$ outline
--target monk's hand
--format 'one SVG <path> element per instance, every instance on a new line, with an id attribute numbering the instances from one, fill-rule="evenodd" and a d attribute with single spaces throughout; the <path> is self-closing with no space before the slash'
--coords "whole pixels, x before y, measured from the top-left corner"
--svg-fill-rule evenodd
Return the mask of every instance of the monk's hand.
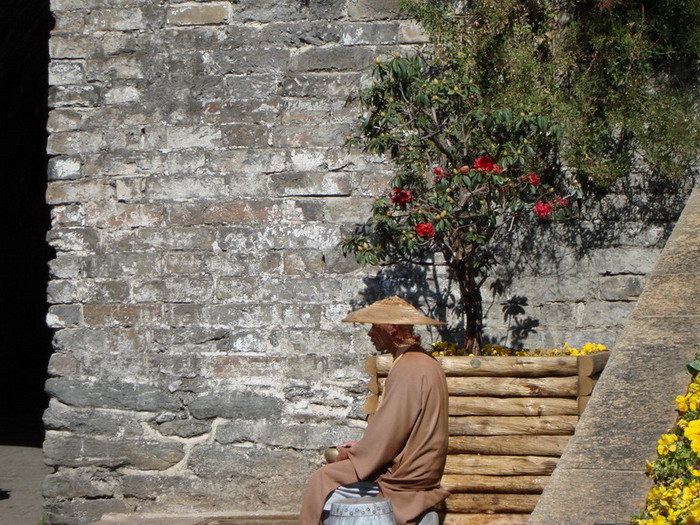
<path id="1" fill-rule="evenodd" d="M 348 441 L 335 448 L 338 450 L 338 455 L 335 461 L 341 461 L 348 458 L 348 449 L 358 443 L 353 441 Z"/>

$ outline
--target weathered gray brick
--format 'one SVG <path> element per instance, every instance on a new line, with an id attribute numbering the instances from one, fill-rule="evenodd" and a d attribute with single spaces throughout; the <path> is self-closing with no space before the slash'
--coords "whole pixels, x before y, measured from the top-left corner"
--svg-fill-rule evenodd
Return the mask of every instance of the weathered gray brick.
<path id="1" fill-rule="evenodd" d="M 129 383 L 122 380 L 118 381 L 107 381 L 103 380 L 98 382 L 58 378 L 50 378 L 46 384 L 46 391 L 63 404 L 79 407 L 110 408 L 145 411 L 177 410 L 180 406 L 179 402 L 173 396 L 148 384 Z"/>
<path id="2" fill-rule="evenodd" d="M 225 2 L 209 2 L 211 3 L 191 4 L 180 4 L 169 8 L 167 14 L 167 20 L 168 24 L 180 26 L 223 24 L 227 22 L 229 14 L 229 4 Z"/>
<path id="3" fill-rule="evenodd" d="M 360 20 L 373 20 L 399 17 L 401 13 L 398 0 L 348 0 L 348 15 L 351 19 Z"/>
<path id="4" fill-rule="evenodd" d="M 282 400 L 274 397 L 262 395 L 254 392 L 224 392 L 217 388 L 217 391 L 200 395 L 190 402 L 189 409 L 192 416 L 198 419 L 209 419 L 217 417 L 232 419 L 254 419 L 279 418 L 282 413 Z"/>
<path id="5" fill-rule="evenodd" d="M 86 24 L 88 29 L 92 31 L 127 31 L 132 30 L 145 29 L 146 27 L 142 9 L 133 7 L 131 8 L 107 9 L 99 9 L 91 10 L 86 18 Z"/>
<path id="6" fill-rule="evenodd" d="M 44 456 L 47 464 L 60 464 L 71 467 L 90 466 L 102 466 L 112 468 L 123 466 L 144 470 L 164 470 L 177 464 L 184 456 L 184 444 L 171 441 L 159 441 L 143 439 L 122 439 L 118 441 L 111 439 L 68 435 L 54 431 L 48 431 L 44 446 Z"/>
<path id="7" fill-rule="evenodd" d="M 68 60 L 64 61 L 58 61 L 54 60 L 49 65 L 49 84 L 52 85 L 83 84 L 85 81 L 85 72 L 84 61 L 72 61 Z"/>
<path id="8" fill-rule="evenodd" d="M 99 86 L 89 85 L 91 86 L 73 85 L 68 86 L 54 86 L 49 89 L 49 98 L 48 102 L 50 107 L 79 106 L 85 107 L 96 106 L 100 103 L 102 95 L 102 88 Z"/>
<path id="9" fill-rule="evenodd" d="M 293 55 L 290 64 L 290 70 L 294 72 L 318 72 L 355 71 L 366 67 L 373 62 L 375 55 L 374 50 L 361 47 L 336 46 L 334 47 L 326 47 L 320 48 L 310 47 L 299 52 Z"/>
<path id="10" fill-rule="evenodd" d="M 78 304 L 65 304 L 63 305 L 54 305 L 49 307 L 49 309 L 46 320 L 49 327 L 54 328 L 76 327 L 82 323 L 82 305 Z"/>

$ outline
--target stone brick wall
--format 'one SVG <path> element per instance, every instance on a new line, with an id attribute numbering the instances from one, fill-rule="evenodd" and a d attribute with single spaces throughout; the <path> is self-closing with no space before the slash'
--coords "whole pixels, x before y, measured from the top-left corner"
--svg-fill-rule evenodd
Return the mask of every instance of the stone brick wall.
<path id="1" fill-rule="evenodd" d="M 98 0 L 53 0 L 56 25 L 51 38 L 48 201 L 53 209 L 49 242 L 57 254 L 51 265 L 49 325 L 56 330 L 47 388 L 53 399 L 46 414 L 45 460 L 56 469 L 45 481 L 46 507 L 52 523 L 85 524 L 107 512 L 296 509 L 303 481 L 320 462 L 319 449 L 361 434 L 365 375 L 361 366 L 370 349 L 362 329 L 338 323 L 352 306 L 399 291 L 443 316 L 443 303 L 433 276 L 414 269 L 362 270 L 339 254 L 335 246 L 343 233 L 365 218 L 374 196 L 385 189 L 391 172 L 385 162 L 342 148 L 358 110 L 344 105 L 347 94 L 366 80 L 373 58 L 422 42 L 421 30 L 400 15 L 393 0 L 200 1 Z M 533 230 L 503 245 L 511 271 L 502 271 L 486 287 L 489 334 L 494 340 L 546 345 L 590 339 L 612 344 L 685 198 L 680 190 L 673 202 L 648 209 L 641 222 L 631 214 L 623 192 L 595 203 L 584 224 Z"/>

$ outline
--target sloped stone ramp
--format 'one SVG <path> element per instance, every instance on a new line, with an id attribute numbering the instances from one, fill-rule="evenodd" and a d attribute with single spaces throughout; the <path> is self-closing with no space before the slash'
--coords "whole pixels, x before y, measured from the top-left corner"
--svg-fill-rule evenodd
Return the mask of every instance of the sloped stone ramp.
<path id="1" fill-rule="evenodd" d="M 700 349 L 695 346 L 700 343 L 700 188 L 696 188 L 692 193 L 599 380 L 580 422 L 528 523 L 535 525 L 589 525 L 599 523 L 629 523 L 630 517 L 642 507 L 651 484 L 645 474 L 646 461 L 656 458 L 656 441 L 675 421 L 675 396 L 685 393 L 690 378 L 684 367 Z"/>

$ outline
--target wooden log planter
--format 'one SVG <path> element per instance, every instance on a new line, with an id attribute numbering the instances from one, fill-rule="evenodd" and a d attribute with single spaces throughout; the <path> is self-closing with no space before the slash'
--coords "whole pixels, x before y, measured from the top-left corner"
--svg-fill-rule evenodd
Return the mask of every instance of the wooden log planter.
<path id="1" fill-rule="evenodd" d="M 583 356 L 538 357 L 470 357 L 460 356 L 438 357 L 447 377 L 449 396 L 449 441 L 447 462 L 442 485 L 453 494 L 440 507 L 446 525 L 507 525 L 526 524 L 582 413 L 598 378 L 608 359 L 609 351 Z M 370 395 L 363 407 L 369 418 L 378 407 L 392 360 L 391 355 L 369 357 L 365 367 L 371 378 L 369 384 Z"/>

